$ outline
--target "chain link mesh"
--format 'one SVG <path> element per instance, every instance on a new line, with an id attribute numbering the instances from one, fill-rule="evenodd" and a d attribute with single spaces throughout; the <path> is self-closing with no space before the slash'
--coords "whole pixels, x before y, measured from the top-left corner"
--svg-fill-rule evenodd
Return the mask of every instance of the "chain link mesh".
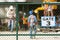
<path id="1" fill-rule="evenodd" d="M 50 26 L 49 28 L 44 28 L 44 27 L 41 27 L 41 21 L 38 21 L 38 25 L 37 26 L 36 38 L 35 39 L 32 39 L 30 38 L 30 30 L 29 30 L 29 27 L 27 25 L 26 26 L 24 24 L 20 24 L 18 23 L 18 40 L 57 40 L 60 39 L 60 36 L 57 36 L 57 37 L 56 36 L 48 36 L 48 37 L 46 35 L 53 34 L 54 35 L 54 34 L 60 34 L 60 16 L 59 15 L 60 15 L 60 5 L 57 5 L 57 9 L 53 10 L 53 14 L 54 14 L 54 16 L 56 17 L 56 26 L 52 28 Z M 13 35 L 10 36 L 2 36 L 0 35 L 0 40 L 16 40 L 16 36 L 17 34 L 16 34 L 16 24 L 14 24 L 14 27 L 15 27 L 12 33 L 12 32 L 8 29 L 8 27 L 7 27 L 7 23 L 5 23 L 5 20 L 6 18 L 1 18 L 6 15 L 6 10 L 4 9 L 4 7 L 2 8 L 2 6 L 1 7 L 0 10 L 1 10 L 1 13 L 0 13 L 1 15 L 0 16 L 1 19 L 0 19 L 0 34 L 6 34 L 9 35 L 9 34 L 16 34 L 14 37 Z M 29 10 L 28 10 L 28 8 L 31 9 L 31 6 L 32 6 L 32 9 L 34 9 L 40 6 L 41 6 L 40 4 L 34 5 L 34 6 L 33 5 L 26 5 L 27 6 L 19 5 L 19 7 L 18 8 L 20 8 L 21 7 L 21 9 L 19 11 L 21 10 L 24 11 L 25 10 L 25 11 L 28 13 Z M 41 19 L 41 16 L 45 15 L 43 14 L 43 10 L 39 11 L 39 14 L 38 14 Z M 45 34 L 45 36 L 42 36 L 37 34 L 42 34 L 42 35 Z M 20 16 L 22 16 L 23 15 L 23 11 L 22 14 Z M 27 27 L 27 30 L 24 29 Z M 26 11 L 26 8 L 27 8 L 27 11 Z M 28 16 L 29 14 L 26 15 Z M 2 12 L 3 14 L 1 14 Z M 3 16 L 1 16 L 1 15 L 3 15 Z M 27 8 L 27 7 L 29 7 Z M 23 26 L 21 27 L 21 26 Z M 25 35 L 25 34 L 27 34 Z M 3 11 L 4 11 L 4 12 Z M 4 14 L 5 14 L 5 15 Z M 20 21 L 19 21 L 20 22 Z M 2 23 L 2 24 L 1 24 Z M 38 35 L 38 36 L 37 36 Z"/>

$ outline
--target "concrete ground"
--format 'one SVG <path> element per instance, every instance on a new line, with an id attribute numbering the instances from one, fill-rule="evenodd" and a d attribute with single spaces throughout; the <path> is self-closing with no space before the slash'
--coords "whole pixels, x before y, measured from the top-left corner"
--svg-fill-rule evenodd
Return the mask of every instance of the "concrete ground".
<path id="1" fill-rule="evenodd" d="M 30 37 L 28 36 L 20 36 L 19 35 L 18 40 L 60 40 L 60 36 L 55 37 L 57 36 L 47 36 L 49 37 L 46 36 L 42 36 L 44 37 L 40 36 L 36 36 L 36 38 L 34 39 L 30 39 Z M 0 36 L 0 40 L 16 40 L 16 37 L 14 36 Z"/>
<path id="2" fill-rule="evenodd" d="M 36 36 L 36 38 L 34 39 L 30 39 L 30 36 L 18 36 L 18 40 L 60 40 L 60 36 Z M 16 40 L 16 36 L 0 36 L 0 40 Z M 6 31 L 0 31 L 0 34 L 16 34 L 16 31 L 12 32 Z M 60 32 L 51 32 L 45 33 L 41 32 L 37 32 L 37 34 L 60 34 Z M 18 31 L 18 34 L 29 34 L 29 31 Z"/>
<path id="3" fill-rule="evenodd" d="M 60 30 L 59 32 L 37 32 L 37 34 L 60 34 Z M 16 31 L 11 32 L 9 31 L 0 31 L 0 34 L 16 34 Z M 18 34 L 29 34 L 31 32 L 29 31 L 18 31 Z"/>

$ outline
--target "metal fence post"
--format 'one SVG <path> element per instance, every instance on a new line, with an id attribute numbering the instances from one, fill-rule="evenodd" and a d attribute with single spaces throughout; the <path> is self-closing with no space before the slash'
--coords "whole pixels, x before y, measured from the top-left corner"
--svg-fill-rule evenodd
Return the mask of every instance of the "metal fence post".
<path id="1" fill-rule="evenodd" d="M 16 4 L 16 40 L 18 40 L 18 4 Z"/>

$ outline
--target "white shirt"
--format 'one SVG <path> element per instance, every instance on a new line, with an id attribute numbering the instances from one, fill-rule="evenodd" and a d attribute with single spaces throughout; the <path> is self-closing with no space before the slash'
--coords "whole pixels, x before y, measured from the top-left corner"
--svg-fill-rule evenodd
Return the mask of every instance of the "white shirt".
<path id="1" fill-rule="evenodd" d="M 52 11 L 52 7 L 50 6 L 48 6 L 48 11 Z"/>
<path id="2" fill-rule="evenodd" d="M 16 2 L 16 0 L 6 0 L 6 2 Z"/>
<path id="3" fill-rule="evenodd" d="M 26 2 L 26 0 L 16 0 L 16 2 Z"/>
<path id="4" fill-rule="evenodd" d="M 13 18 L 13 16 L 16 17 L 16 15 L 14 11 L 10 12 L 12 11 L 8 11 L 7 14 L 8 19 L 9 18 Z"/>

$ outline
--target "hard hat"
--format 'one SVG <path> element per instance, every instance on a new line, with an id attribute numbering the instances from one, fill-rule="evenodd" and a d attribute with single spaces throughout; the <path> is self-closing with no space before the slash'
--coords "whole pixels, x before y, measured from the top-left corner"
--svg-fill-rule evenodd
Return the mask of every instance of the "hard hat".
<path id="1" fill-rule="evenodd" d="M 26 15 L 26 13 L 23 14 Z"/>
<path id="2" fill-rule="evenodd" d="M 24 12 L 20 11 L 19 10 L 19 14 L 22 14 Z"/>
<path id="3" fill-rule="evenodd" d="M 33 13 L 32 9 L 30 12 L 29 10 L 29 14 L 32 15 Z"/>
<path id="4" fill-rule="evenodd" d="M 14 9 L 14 7 L 12 5 L 8 8 L 10 9 Z"/>

